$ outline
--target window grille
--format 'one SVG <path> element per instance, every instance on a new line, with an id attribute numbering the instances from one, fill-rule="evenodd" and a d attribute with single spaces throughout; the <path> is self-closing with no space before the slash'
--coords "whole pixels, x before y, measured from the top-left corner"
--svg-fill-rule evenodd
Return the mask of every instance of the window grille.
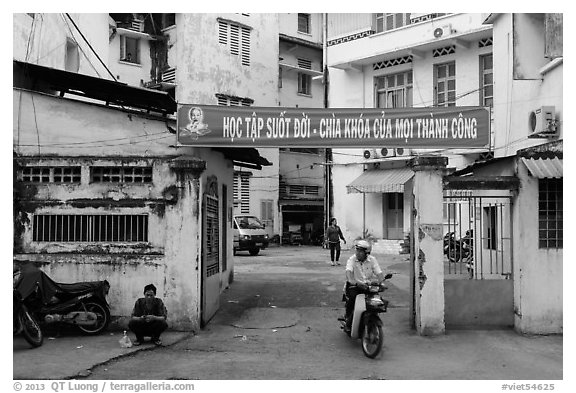
<path id="1" fill-rule="evenodd" d="M 298 29 L 297 31 L 301 33 L 310 34 L 310 14 L 304 13 L 298 13 Z"/>
<path id="2" fill-rule="evenodd" d="M 538 210 L 539 216 L 539 248 L 563 248 L 563 186 L 562 179 L 539 179 L 539 206 Z"/>
<path id="3" fill-rule="evenodd" d="M 373 70 L 377 70 L 394 66 L 399 65 L 405 64 L 412 63 L 413 59 L 412 55 L 410 55 L 399 58 L 387 60 L 373 64 Z"/>
<path id="4" fill-rule="evenodd" d="M 493 106 L 493 54 L 488 54 L 486 55 L 480 56 L 480 84 L 481 82 L 480 91 L 480 101 L 481 105 L 486 106 Z"/>
<path id="5" fill-rule="evenodd" d="M 250 66 L 251 28 L 236 24 L 223 20 L 218 20 L 218 42 L 223 45 L 227 46 L 231 55 L 238 56 L 241 58 L 241 65 Z"/>
<path id="6" fill-rule="evenodd" d="M 478 47 L 481 48 L 494 45 L 493 44 L 493 37 L 488 37 L 490 38 L 483 39 L 478 42 Z"/>
<path id="7" fill-rule="evenodd" d="M 33 241 L 40 242 L 148 242 L 148 215 L 68 215 L 43 215 L 34 215 L 32 231 L 33 231 Z"/>
<path id="8" fill-rule="evenodd" d="M 389 108 L 412 107 L 413 103 L 413 88 L 412 71 L 408 71 L 406 72 L 388 75 L 376 78 L 376 103 L 378 108 Z"/>
<path id="9" fill-rule="evenodd" d="M 21 171 L 21 179 L 23 182 L 38 183 L 81 183 L 81 167 L 31 167 L 24 167 Z"/>
<path id="10" fill-rule="evenodd" d="M 455 46 L 447 46 L 449 47 L 438 48 L 433 50 L 433 57 L 435 57 L 435 58 L 447 55 L 456 53 L 456 49 Z"/>
<path id="11" fill-rule="evenodd" d="M 152 183 L 152 167 L 130 167 L 96 166 L 91 168 L 91 182 L 98 183 Z"/>
<path id="12" fill-rule="evenodd" d="M 435 90 L 435 105 L 441 107 L 455 106 L 456 98 L 456 77 L 455 62 L 451 62 L 434 66 Z"/>
<path id="13" fill-rule="evenodd" d="M 219 225 L 218 202 L 217 198 L 209 195 L 205 195 L 205 225 L 206 245 L 205 249 L 206 265 L 206 276 L 209 277 L 219 272 Z"/>

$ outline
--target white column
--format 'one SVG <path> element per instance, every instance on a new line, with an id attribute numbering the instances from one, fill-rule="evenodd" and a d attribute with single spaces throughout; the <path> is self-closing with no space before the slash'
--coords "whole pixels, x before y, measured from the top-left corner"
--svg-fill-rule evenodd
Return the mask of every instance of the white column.
<path id="1" fill-rule="evenodd" d="M 415 283 L 414 287 L 415 321 L 416 329 L 420 335 L 440 335 L 445 333 L 444 312 L 444 285 L 443 230 L 442 226 L 443 214 L 443 194 L 442 171 L 447 165 L 447 157 L 428 157 L 423 156 L 412 159 L 409 165 L 415 173 L 413 183 L 414 211 L 414 227 L 411 232 L 414 237 L 414 259 Z"/>

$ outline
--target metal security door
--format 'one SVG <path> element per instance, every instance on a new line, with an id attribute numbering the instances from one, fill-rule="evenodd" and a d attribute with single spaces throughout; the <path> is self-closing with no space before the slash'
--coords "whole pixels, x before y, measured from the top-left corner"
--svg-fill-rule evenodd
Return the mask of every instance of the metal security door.
<path id="1" fill-rule="evenodd" d="M 220 287 L 220 273 L 219 242 L 219 206 L 217 197 L 205 194 L 203 204 L 203 235 L 202 272 L 202 298 L 201 325 L 205 326 L 217 311 L 219 307 Z"/>

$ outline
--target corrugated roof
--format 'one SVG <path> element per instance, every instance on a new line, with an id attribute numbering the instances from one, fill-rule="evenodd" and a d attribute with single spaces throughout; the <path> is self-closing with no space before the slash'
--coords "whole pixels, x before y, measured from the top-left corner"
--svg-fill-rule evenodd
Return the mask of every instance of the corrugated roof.
<path id="1" fill-rule="evenodd" d="M 563 160 L 557 157 L 549 159 L 533 158 L 526 158 L 522 157 L 521 159 L 528 169 L 531 175 L 539 179 L 544 178 L 563 178 Z"/>
<path id="2" fill-rule="evenodd" d="M 347 193 L 379 193 L 400 192 L 404 192 L 404 184 L 413 177 L 414 173 L 410 168 L 397 168 L 393 169 L 369 170 L 364 172 L 347 186 Z"/>

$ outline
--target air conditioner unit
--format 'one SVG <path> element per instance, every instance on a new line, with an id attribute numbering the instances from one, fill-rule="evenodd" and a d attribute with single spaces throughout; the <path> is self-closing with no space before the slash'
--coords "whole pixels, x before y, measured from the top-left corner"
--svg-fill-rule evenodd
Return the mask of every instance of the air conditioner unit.
<path id="1" fill-rule="evenodd" d="M 433 34 L 434 38 L 438 38 L 445 37 L 453 33 L 451 25 L 446 25 L 444 26 L 438 27 L 433 30 Z"/>
<path id="2" fill-rule="evenodd" d="M 365 151 L 364 149 L 363 155 L 365 159 L 372 159 L 381 158 L 381 157 L 378 153 L 378 149 L 366 149 Z"/>
<path id="3" fill-rule="evenodd" d="M 404 157 L 412 155 L 410 149 L 402 148 L 398 148 L 394 149 L 395 156 L 400 157 Z"/>
<path id="4" fill-rule="evenodd" d="M 529 129 L 530 133 L 527 137 L 531 138 L 547 138 L 556 136 L 558 132 L 558 127 L 555 115 L 555 106 L 543 106 L 529 113 Z"/>

